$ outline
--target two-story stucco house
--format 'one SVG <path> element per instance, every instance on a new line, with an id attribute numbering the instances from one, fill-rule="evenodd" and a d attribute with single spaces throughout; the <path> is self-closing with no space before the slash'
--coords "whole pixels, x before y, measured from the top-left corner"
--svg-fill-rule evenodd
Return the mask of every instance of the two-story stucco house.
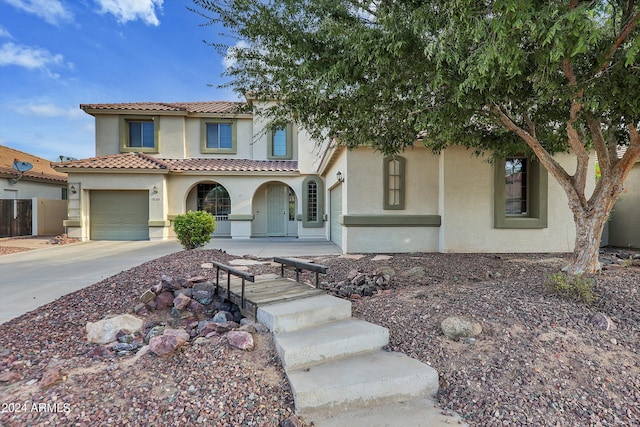
<path id="1" fill-rule="evenodd" d="M 523 158 L 511 158 L 491 163 L 461 147 L 450 148 L 436 155 L 419 144 L 395 157 L 386 157 L 365 147 L 350 151 L 329 141 L 314 142 L 294 123 L 274 125 L 255 113 L 248 104 L 232 102 L 187 102 L 183 103 L 137 103 L 80 105 L 83 110 L 95 117 L 96 157 L 57 164 L 57 170 L 68 173 L 70 185 L 68 234 L 83 239 L 166 239 L 172 237 L 171 220 L 176 214 L 202 209 L 212 212 L 218 220 L 215 235 L 236 238 L 282 236 L 331 240 L 345 252 L 401 252 L 424 251 L 457 252 L 508 252 L 571 251 L 574 241 L 574 224 L 562 190 L 535 161 Z M 557 157 L 563 165 L 571 165 L 571 155 Z"/>

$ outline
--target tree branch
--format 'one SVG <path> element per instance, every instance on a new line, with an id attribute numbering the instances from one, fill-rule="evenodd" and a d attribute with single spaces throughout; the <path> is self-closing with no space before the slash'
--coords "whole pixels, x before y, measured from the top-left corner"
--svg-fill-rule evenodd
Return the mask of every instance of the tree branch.
<path id="1" fill-rule="evenodd" d="M 572 178 L 564 169 L 544 148 L 536 138 L 516 124 L 502 108 L 496 104 L 488 106 L 495 115 L 503 127 L 512 132 L 522 139 L 534 152 L 547 171 L 553 175 L 568 195 L 578 196 L 581 201 L 584 199 L 577 194 L 576 189 L 572 184 Z M 573 198 L 569 196 L 569 201 Z"/>
<path id="2" fill-rule="evenodd" d="M 620 175 L 623 181 L 626 179 L 636 161 L 640 158 L 640 133 L 634 124 L 628 124 L 627 126 L 630 136 L 630 142 L 625 153 L 621 159 L 616 163 L 614 167 Z"/>
<path id="3" fill-rule="evenodd" d="M 584 197 L 588 169 L 589 155 L 581 138 L 575 126 L 578 120 L 578 115 L 582 106 L 581 102 L 584 94 L 584 90 L 580 88 L 575 94 L 571 104 L 569 119 L 566 123 L 567 129 L 568 142 L 576 155 L 577 161 L 575 174 L 572 179 L 576 188 L 578 194 L 582 194 L 581 201 L 586 205 L 586 200 Z M 570 85 L 573 89 L 577 89 L 577 80 L 572 65 L 566 57 L 562 62 L 562 69 Z"/>
<path id="4" fill-rule="evenodd" d="M 524 111 L 523 117 L 528 128 L 528 130 L 531 136 L 535 139 L 537 139 L 536 133 L 535 124 L 531 119 L 529 115 L 525 112 Z"/>
<path id="5" fill-rule="evenodd" d="M 610 154 L 607 148 L 607 145 L 602 134 L 601 123 L 600 119 L 597 119 L 588 115 L 587 118 L 587 122 L 595 147 L 600 168 L 601 175 L 607 175 L 611 168 L 611 161 Z"/>
<path id="6" fill-rule="evenodd" d="M 622 29 L 622 30 L 611 47 L 609 51 L 605 56 L 604 60 L 600 67 L 595 71 L 594 76 L 604 71 L 608 67 L 612 60 L 619 47 L 626 41 L 629 35 L 634 29 L 640 21 L 640 10 L 634 16 L 629 19 L 627 23 Z"/>

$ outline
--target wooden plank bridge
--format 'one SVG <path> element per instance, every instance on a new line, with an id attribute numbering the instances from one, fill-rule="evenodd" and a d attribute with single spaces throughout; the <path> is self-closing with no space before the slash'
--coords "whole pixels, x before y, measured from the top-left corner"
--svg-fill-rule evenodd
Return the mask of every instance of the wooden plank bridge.
<path id="1" fill-rule="evenodd" d="M 218 262 L 212 262 L 216 270 L 216 294 L 239 306 L 242 315 L 255 321 L 258 307 L 267 305 L 325 294 L 324 290 L 318 289 L 319 281 L 319 274 L 326 274 L 327 267 L 295 259 L 275 257 L 273 262 L 280 263 L 281 267 L 280 277 L 276 274 L 257 276 Z M 299 282 L 299 275 L 302 270 L 310 271 L 315 273 L 315 287 Z M 284 278 L 285 266 L 295 269 L 296 275 L 296 280 Z M 226 277 L 221 282 L 220 271 L 226 273 Z"/>

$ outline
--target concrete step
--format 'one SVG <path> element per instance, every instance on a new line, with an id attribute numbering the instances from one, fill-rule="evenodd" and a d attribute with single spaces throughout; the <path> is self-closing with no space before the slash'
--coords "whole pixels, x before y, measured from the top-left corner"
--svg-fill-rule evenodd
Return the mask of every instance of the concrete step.
<path id="1" fill-rule="evenodd" d="M 413 427 L 448 427 L 455 426 L 464 427 L 469 425 L 459 415 L 439 408 L 434 399 L 429 397 L 423 397 L 416 399 L 382 405 L 378 405 L 338 412 L 330 411 L 319 411 L 315 413 L 306 413 L 303 417 L 306 424 L 318 427 Z"/>
<path id="2" fill-rule="evenodd" d="M 314 412 L 320 410 L 345 410 L 372 405 L 386 404 L 434 394 L 438 391 L 438 374 L 433 368 L 401 353 L 378 351 L 329 362 L 303 369 L 287 372 L 294 398 L 296 411 L 304 416 L 305 412 Z"/>
<path id="3" fill-rule="evenodd" d="M 318 296 L 291 301 L 267 305 L 259 307 L 257 313 L 257 320 L 264 325 L 275 334 L 293 331 L 306 328 L 325 323 L 333 322 L 351 317 L 351 302 L 327 295 Z"/>
<path id="4" fill-rule="evenodd" d="M 366 352 L 379 350 L 389 342 L 389 332 L 386 328 L 361 320 L 351 318 L 330 323 L 286 333 L 276 334 L 275 339 L 276 350 L 284 368 L 287 372 L 293 370 L 314 365 L 334 359 L 360 354 Z"/>

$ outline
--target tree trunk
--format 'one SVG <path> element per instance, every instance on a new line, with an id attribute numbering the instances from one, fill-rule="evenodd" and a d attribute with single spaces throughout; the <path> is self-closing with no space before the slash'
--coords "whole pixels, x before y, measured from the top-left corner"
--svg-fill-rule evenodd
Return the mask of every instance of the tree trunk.
<path id="1" fill-rule="evenodd" d="M 563 270 L 567 273 L 573 275 L 592 274 L 601 270 L 601 265 L 599 261 L 599 250 L 603 231 L 607 221 L 609 212 L 602 209 L 596 213 L 590 215 L 583 211 L 577 214 L 574 211 L 576 234 L 574 250 L 570 262 Z"/>

